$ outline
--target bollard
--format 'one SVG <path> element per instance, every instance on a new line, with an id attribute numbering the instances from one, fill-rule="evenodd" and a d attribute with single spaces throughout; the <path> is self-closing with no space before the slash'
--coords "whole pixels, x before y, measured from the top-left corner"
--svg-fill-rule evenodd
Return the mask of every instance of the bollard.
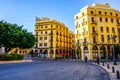
<path id="1" fill-rule="evenodd" d="M 118 79 L 120 79 L 120 76 L 119 71 L 116 71 L 117 80 Z"/>
<path id="2" fill-rule="evenodd" d="M 110 68 L 108 63 L 107 65 L 107 69 L 109 69 Z"/>
<path id="3" fill-rule="evenodd" d="M 115 73 L 115 70 L 113 65 L 112 68 L 112 72 Z"/>
<path id="4" fill-rule="evenodd" d="M 103 61 L 103 65 L 104 67 L 104 63 Z"/>

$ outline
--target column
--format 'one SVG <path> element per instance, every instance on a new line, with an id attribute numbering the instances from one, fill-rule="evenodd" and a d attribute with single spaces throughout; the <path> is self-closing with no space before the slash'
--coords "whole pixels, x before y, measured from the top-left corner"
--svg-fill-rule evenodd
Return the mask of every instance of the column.
<path id="1" fill-rule="evenodd" d="M 92 48 L 92 45 L 90 43 L 88 48 L 89 52 L 89 60 L 93 60 Z"/>
<path id="2" fill-rule="evenodd" d="M 48 58 L 50 58 L 50 49 L 48 49 Z"/>
<path id="3" fill-rule="evenodd" d="M 82 44 L 81 49 L 81 58 L 83 61 L 85 56 L 84 55 L 84 46 Z"/>
<path id="4" fill-rule="evenodd" d="M 100 47 L 101 46 L 97 46 L 98 48 L 98 54 L 99 58 L 101 58 Z"/>

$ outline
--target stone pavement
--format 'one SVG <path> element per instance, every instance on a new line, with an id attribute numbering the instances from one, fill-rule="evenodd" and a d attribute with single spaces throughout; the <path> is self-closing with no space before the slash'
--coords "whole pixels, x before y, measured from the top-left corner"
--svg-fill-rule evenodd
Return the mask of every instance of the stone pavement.
<path id="1" fill-rule="evenodd" d="M 12 61 L 0 61 L 0 64 L 4 64 L 13 63 L 19 63 L 28 62 L 32 62 L 32 60 L 14 60 Z"/>
<path id="2" fill-rule="evenodd" d="M 120 79 L 117 79 L 117 71 L 119 71 L 119 78 L 120 76 L 120 62 L 117 62 L 117 65 L 113 65 L 113 62 L 103 62 L 105 63 L 102 62 L 98 65 L 103 68 L 109 73 L 110 77 L 111 80 L 120 80 Z M 113 66 L 114 68 L 114 74 L 113 71 Z"/>

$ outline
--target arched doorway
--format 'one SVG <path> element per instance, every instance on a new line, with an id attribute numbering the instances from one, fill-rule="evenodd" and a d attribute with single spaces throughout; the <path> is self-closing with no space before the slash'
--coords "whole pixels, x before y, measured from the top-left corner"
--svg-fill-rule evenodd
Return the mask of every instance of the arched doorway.
<path id="1" fill-rule="evenodd" d="M 42 50 L 38 51 L 40 52 L 39 55 L 40 58 L 44 58 L 42 57 L 44 56 Z"/>
<path id="2" fill-rule="evenodd" d="M 68 58 L 68 51 L 67 49 L 65 54 L 66 58 Z"/>
<path id="3" fill-rule="evenodd" d="M 88 47 L 86 45 L 84 48 L 84 57 L 85 55 L 88 59 L 89 58 L 89 54 Z"/>
<path id="4" fill-rule="evenodd" d="M 58 50 L 57 48 L 56 51 L 56 57 L 59 57 Z"/>
<path id="5" fill-rule="evenodd" d="M 44 52 L 44 58 L 48 58 L 48 51 L 46 49 Z"/>
<path id="6" fill-rule="evenodd" d="M 63 49 L 63 53 L 62 54 L 64 59 L 65 57 L 65 49 Z"/>
<path id="7" fill-rule="evenodd" d="M 104 46 L 100 47 L 100 53 L 101 59 L 105 59 L 106 57 L 106 50 Z"/>
<path id="8" fill-rule="evenodd" d="M 51 48 L 50 53 L 50 58 L 53 58 L 54 52 Z"/>
<path id="9" fill-rule="evenodd" d="M 98 55 L 98 47 L 97 46 L 93 46 L 92 51 L 93 60 L 94 59 L 96 59 Z"/>

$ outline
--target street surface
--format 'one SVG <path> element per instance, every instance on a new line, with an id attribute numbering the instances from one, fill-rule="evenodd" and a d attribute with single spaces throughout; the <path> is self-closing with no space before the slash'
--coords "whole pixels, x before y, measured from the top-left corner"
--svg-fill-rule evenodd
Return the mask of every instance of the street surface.
<path id="1" fill-rule="evenodd" d="M 110 80 L 108 73 L 106 73 L 103 69 L 98 66 L 94 65 L 89 62 L 87 63 L 80 61 L 63 60 L 56 60 L 58 61 L 52 60 L 40 60 L 36 61 L 28 63 L 22 63 L 6 64 L 0 64 L 0 80 Z"/>

